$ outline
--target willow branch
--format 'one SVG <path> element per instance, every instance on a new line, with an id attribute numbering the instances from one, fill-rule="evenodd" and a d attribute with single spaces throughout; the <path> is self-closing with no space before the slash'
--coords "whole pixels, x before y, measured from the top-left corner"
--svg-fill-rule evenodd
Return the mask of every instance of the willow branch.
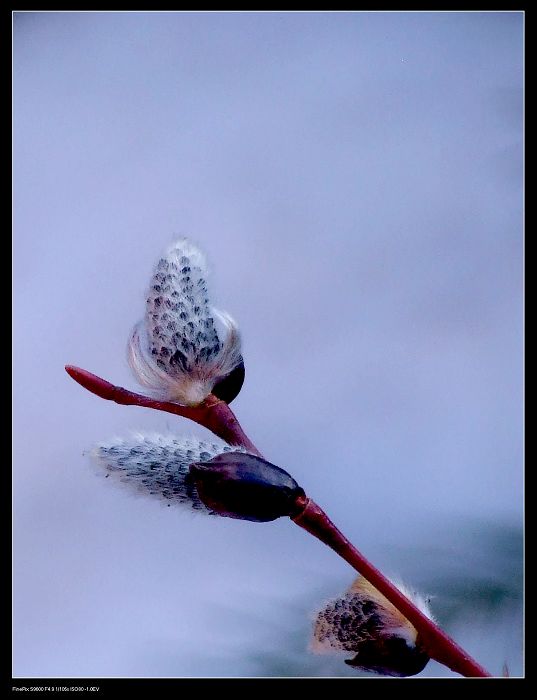
<path id="1" fill-rule="evenodd" d="M 298 514 L 292 518 L 295 523 L 316 537 L 336 552 L 367 580 L 404 615 L 417 630 L 420 643 L 430 657 L 465 677 L 487 677 L 491 675 L 453 640 L 425 615 L 375 567 L 352 544 L 338 529 L 319 506 L 306 496 L 296 503 Z M 191 407 L 153 399 L 117 386 L 83 369 L 68 365 L 64 368 L 72 378 L 89 391 L 104 399 L 123 405 L 134 405 L 160 410 L 187 418 L 207 428 L 229 444 L 240 446 L 259 457 L 263 456 L 244 432 L 237 419 L 227 404 L 211 394 L 198 406 Z"/>

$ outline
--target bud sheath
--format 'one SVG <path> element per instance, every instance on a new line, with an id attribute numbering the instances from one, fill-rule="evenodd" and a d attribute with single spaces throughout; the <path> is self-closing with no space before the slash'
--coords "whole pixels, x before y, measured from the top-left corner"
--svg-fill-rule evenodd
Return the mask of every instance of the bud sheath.
<path id="1" fill-rule="evenodd" d="M 229 452 L 218 456 L 207 462 L 195 463 L 190 466 L 190 475 L 195 485 L 201 502 L 212 511 L 222 516 L 258 522 L 268 522 L 283 516 L 291 516 L 295 514 L 297 497 L 304 496 L 304 491 L 287 472 L 261 458 L 245 453 L 233 453 Z"/>

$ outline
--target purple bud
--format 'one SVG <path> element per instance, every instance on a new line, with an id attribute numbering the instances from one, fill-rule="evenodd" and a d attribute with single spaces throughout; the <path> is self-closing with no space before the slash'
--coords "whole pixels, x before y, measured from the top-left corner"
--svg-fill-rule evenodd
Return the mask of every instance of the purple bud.
<path id="1" fill-rule="evenodd" d="M 287 472 L 259 457 L 245 453 L 229 452 L 220 455 L 207 462 L 195 463 L 190 466 L 190 475 L 196 487 L 200 500 L 212 511 L 222 516 L 258 522 L 268 522 L 283 516 L 295 516 L 297 508 L 296 503 L 298 497 L 304 497 L 304 491 Z"/>

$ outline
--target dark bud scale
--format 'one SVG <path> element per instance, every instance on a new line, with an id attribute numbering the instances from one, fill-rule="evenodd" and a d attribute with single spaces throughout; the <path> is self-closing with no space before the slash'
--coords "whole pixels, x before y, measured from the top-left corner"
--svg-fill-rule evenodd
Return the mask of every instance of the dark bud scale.
<path id="1" fill-rule="evenodd" d="M 256 456 L 239 452 L 222 454 L 207 462 L 195 463 L 190 466 L 190 476 L 196 487 L 200 500 L 213 512 L 222 516 L 258 522 L 268 522 L 283 516 L 292 516 L 296 514 L 296 501 L 298 497 L 304 497 L 304 491 L 286 471 Z"/>
<path id="2" fill-rule="evenodd" d="M 353 659 L 345 660 L 348 665 L 385 675 L 399 677 L 406 677 L 418 674 L 425 668 L 429 660 L 427 653 L 418 645 L 410 647 L 403 638 L 396 636 L 379 636 L 379 638 L 362 641 L 359 646 L 359 651 Z"/>
<path id="3" fill-rule="evenodd" d="M 243 360 L 241 356 L 241 361 L 228 375 L 218 382 L 217 382 L 213 388 L 212 393 L 218 398 L 229 404 L 237 397 L 243 385 L 245 377 L 245 368 Z"/>

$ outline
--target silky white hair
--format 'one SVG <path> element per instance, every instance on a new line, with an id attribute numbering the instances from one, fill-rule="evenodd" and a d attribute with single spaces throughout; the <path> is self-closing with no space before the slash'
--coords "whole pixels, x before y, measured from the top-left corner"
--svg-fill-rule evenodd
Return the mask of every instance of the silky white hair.
<path id="1" fill-rule="evenodd" d="M 128 361 L 138 381 L 150 390 L 155 398 L 187 405 L 198 405 L 210 394 L 214 386 L 241 363 L 241 340 L 237 325 L 228 314 L 210 306 L 206 280 L 208 271 L 205 257 L 201 250 L 186 238 L 181 238 L 168 248 L 155 267 L 147 296 L 145 317 L 133 330 L 128 347 Z"/>
<path id="2" fill-rule="evenodd" d="M 97 445 L 90 454 L 97 465 L 105 470 L 107 476 L 140 494 L 150 495 L 171 503 L 178 504 L 199 512 L 213 514 L 200 500 L 196 488 L 189 476 L 189 466 L 194 463 L 207 461 L 221 454 L 229 452 L 246 452 L 245 448 L 238 446 L 231 446 L 215 441 L 202 441 L 196 438 L 177 437 L 172 435 L 134 433 L 128 440 L 119 438 Z"/>

